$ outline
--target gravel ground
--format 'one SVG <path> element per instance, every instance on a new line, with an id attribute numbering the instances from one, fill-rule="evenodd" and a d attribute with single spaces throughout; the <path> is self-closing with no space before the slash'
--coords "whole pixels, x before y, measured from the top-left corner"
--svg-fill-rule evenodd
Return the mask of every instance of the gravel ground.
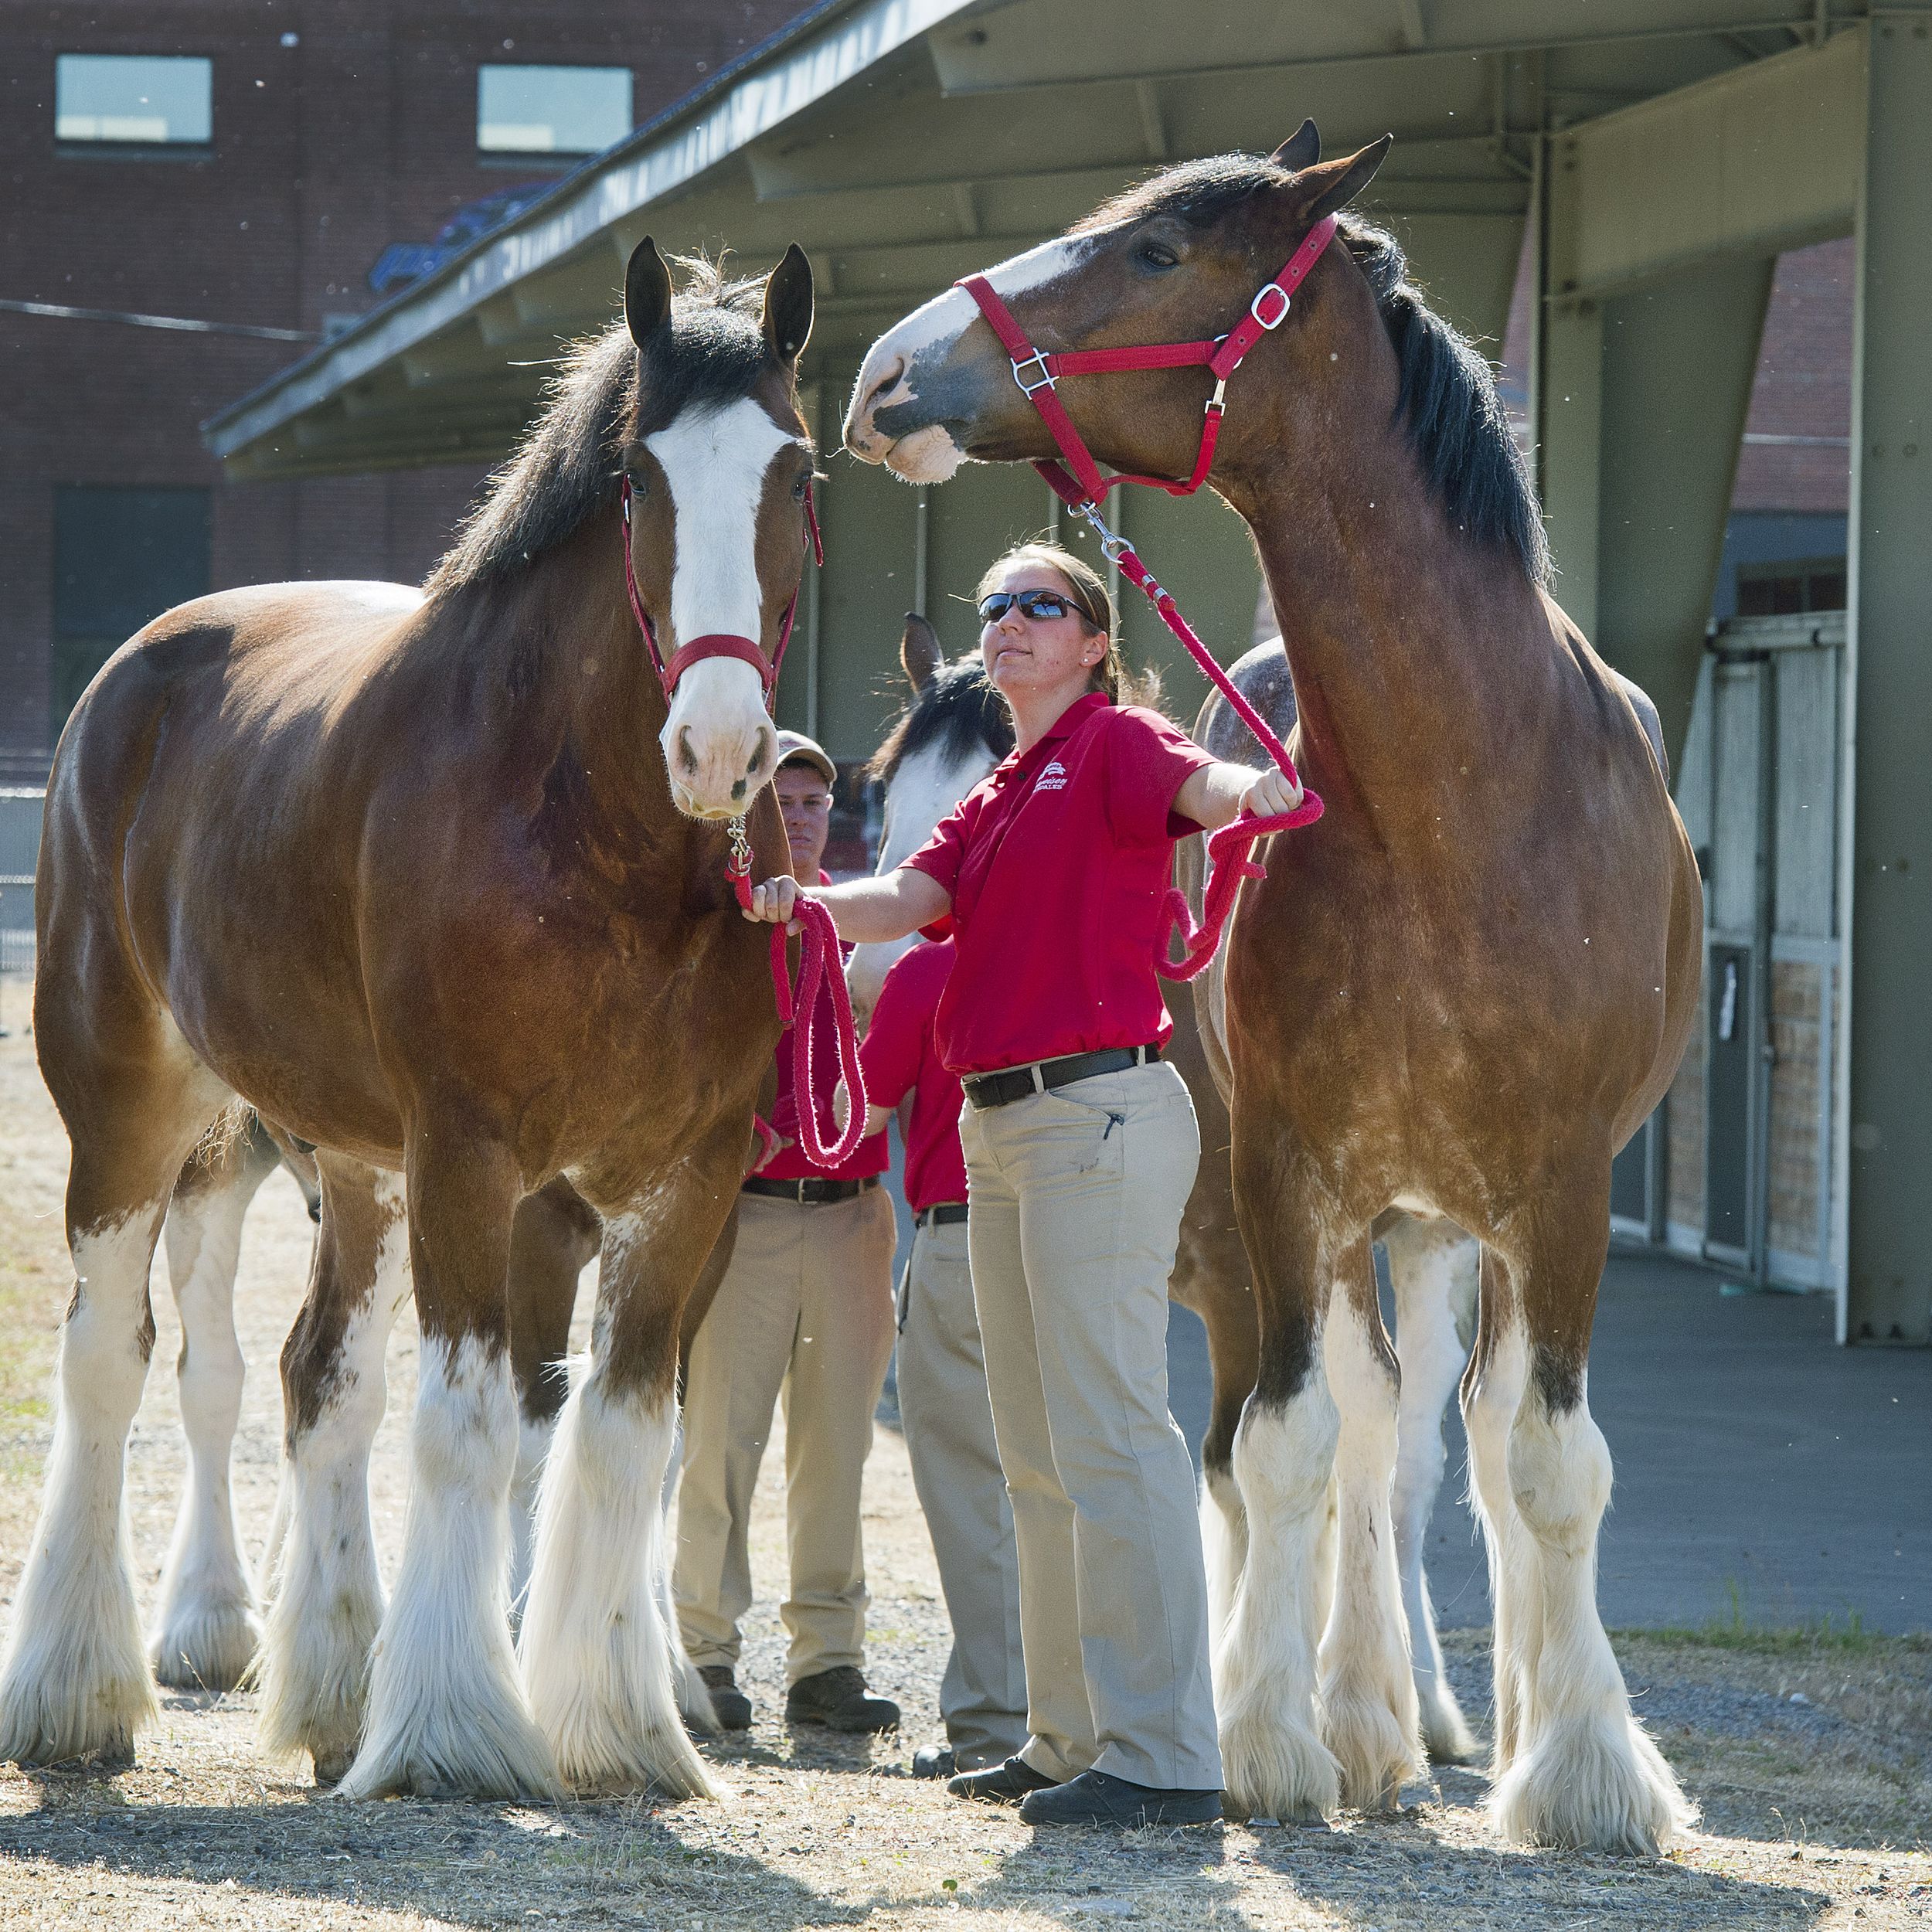
<path id="1" fill-rule="evenodd" d="M 906 1709 L 898 1738 L 854 1742 L 782 1726 L 782 1495 L 768 1475 L 753 1526 L 755 1606 L 742 1675 L 759 1709 L 750 1736 L 707 1747 L 734 1788 L 726 1804 L 577 1803 L 555 1808 L 405 1802 L 354 1808 L 313 1789 L 305 1769 L 268 1764 L 255 1747 L 250 1699 L 169 1696 L 133 1770 L 119 1776 L 0 1770 L 0 1925 L 274 1927 L 614 1926 L 780 1932 L 818 1927 L 1362 1928 L 1845 1928 L 1932 1925 L 1932 1646 L 1907 1639 L 1838 1643 L 1733 1631 L 1693 1640 L 1632 1633 L 1618 1641 L 1641 1711 L 1705 1809 L 1706 1826 L 1667 1858 L 1642 1862 L 1509 1850 L 1487 1828 L 1477 1774 L 1446 1770 L 1399 1816 L 1315 1830 L 1239 1827 L 1140 1834 L 1032 1833 L 1011 1815 L 967 1808 L 905 1772 L 912 1747 L 934 1739 L 947 1628 L 900 1437 L 882 1428 L 869 1472 L 866 1532 L 872 1580 L 871 1677 Z M 9 1606 L 29 1532 L 49 1420 L 46 1379 L 69 1283 L 57 1214 L 66 1148 L 23 1039 L 0 1040 L 0 1592 Z M 280 1410 L 272 1366 L 304 1280 L 310 1230 L 292 1184 L 277 1178 L 260 1197 L 244 1247 L 239 1317 L 253 1372 L 236 1460 L 244 1530 L 258 1543 L 272 1502 Z M 158 1285 L 155 1365 L 129 1453 L 129 1495 L 140 1591 L 152 1596 L 180 1478 L 173 1311 Z M 403 1430 L 415 1372 L 406 1317 L 390 1350 L 390 1403 L 372 1476 L 379 1547 L 393 1573 L 406 1486 Z M 1486 1634 L 1459 1631 L 1448 1639 L 1450 1667 L 1468 1710 L 1486 1708 Z"/>

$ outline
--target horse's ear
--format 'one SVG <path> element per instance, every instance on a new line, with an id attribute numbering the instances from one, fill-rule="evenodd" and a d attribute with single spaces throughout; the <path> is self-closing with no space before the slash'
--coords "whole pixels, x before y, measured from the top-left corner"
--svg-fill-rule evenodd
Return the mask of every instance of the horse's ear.
<path id="1" fill-rule="evenodd" d="M 936 632 L 926 619 L 917 613 L 907 612 L 900 648 L 900 663 L 915 695 L 923 692 L 944 662 L 943 650 Z"/>
<path id="2" fill-rule="evenodd" d="M 1355 155 L 1312 167 L 1298 178 L 1294 187 L 1313 196 L 1304 210 L 1304 218 L 1311 223 L 1340 209 L 1355 199 L 1372 181 L 1393 142 L 1393 134 L 1385 134 Z"/>
<path id="3" fill-rule="evenodd" d="M 1291 172 L 1298 173 L 1317 164 L 1320 158 L 1320 138 L 1316 124 L 1311 118 L 1305 118 L 1298 131 L 1274 151 L 1271 158 L 1277 165 Z"/>
<path id="4" fill-rule="evenodd" d="M 627 266 L 624 298 L 625 320 L 634 342 L 641 349 L 654 334 L 668 325 L 670 318 L 672 295 L 670 274 L 651 237 L 646 236 L 634 250 Z"/>
<path id="5" fill-rule="evenodd" d="M 768 352 L 784 366 L 794 366 L 808 338 L 814 316 L 813 277 L 810 263 L 803 250 L 794 242 L 767 282 L 763 329 Z"/>

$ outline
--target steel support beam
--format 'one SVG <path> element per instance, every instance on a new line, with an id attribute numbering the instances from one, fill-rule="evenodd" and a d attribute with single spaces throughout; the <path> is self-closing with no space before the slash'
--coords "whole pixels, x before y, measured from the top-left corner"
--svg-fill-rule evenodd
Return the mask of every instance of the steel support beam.
<path id="1" fill-rule="evenodd" d="M 1852 743 L 1848 748 L 1840 913 L 1849 958 L 1839 1088 L 1846 1106 L 1837 1145 L 1848 1238 L 1842 1338 L 1849 1341 L 1932 1342 L 1932 1247 L 1926 1236 L 1927 1179 L 1932 1168 L 1932 1120 L 1926 1101 L 1932 1060 L 1932 1003 L 1926 997 L 1927 961 L 1932 957 L 1932 760 L 1927 755 L 1932 702 L 1932 586 L 1925 554 L 1932 525 L 1932 362 L 1924 352 L 1925 318 L 1932 312 L 1932 228 L 1926 196 L 1932 176 L 1932 12 L 1914 8 L 1873 14 L 1864 99 L 1862 177 L 1859 209 L 1850 540 L 1851 603 L 1848 663 Z"/>
<path id="2" fill-rule="evenodd" d="M 1609 662 L 1645 689 L 1657 704 L 1673 765 L 1682 756 L 1775 262 L 1767 259 L 1717 263 L 1602 304 L 1595 645 Z"/>

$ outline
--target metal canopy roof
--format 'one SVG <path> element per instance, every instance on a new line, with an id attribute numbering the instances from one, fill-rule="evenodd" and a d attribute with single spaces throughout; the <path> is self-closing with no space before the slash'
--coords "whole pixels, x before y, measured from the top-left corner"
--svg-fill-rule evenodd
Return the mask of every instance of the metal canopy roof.
<path id="1" fill-rule="evenodd" d="M 646 127 L 573 173 L 532 208 L 211 420 L 206 439 L 236 478 L 326 474 L 496 457 L 530 417 L 559 344 L 607 325 L 617 308 L 624 260 L 646 233 L 668 250 L 732 248 L 748 270 L 767 265 L 794 239 L 810 252 L 818 279 L 818 317 L 805 375 L 841 384 L 879 330 L 957 277 L 1053 234 L 1126 181 L 1166 162 L 1236 148 L 1266 151 L 1312 113 L 1332 154 L 1393 130 L 1398 141 L 1372 192 L 1374 211 L 1408 233 L 1423 274 L 1449 312 L 1495 328 L 1517 258 L 1534 132 L 1592 120 L 1815 40 L 1827 24 L 1827 5 L 1804 0 L 1583 0 L 1561 9 L 1532 0 L 828 0 Z"/>

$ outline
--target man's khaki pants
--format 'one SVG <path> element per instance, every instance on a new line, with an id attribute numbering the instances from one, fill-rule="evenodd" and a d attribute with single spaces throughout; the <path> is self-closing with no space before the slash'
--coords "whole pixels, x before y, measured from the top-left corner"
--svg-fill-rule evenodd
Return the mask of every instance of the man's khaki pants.
<path id="1" fill-rule="evenodd" d="M 970 1183 L 971 1268 L 998 1446 L 1017 1530 L 1030 1740 L 1021 1755 L 1034 1770 L 1061 1781 L 1090 1767 L 1150 1787 L 1218 1790 L 1223 1783 L 1211 1687 L 1206 1582 L 1191 1458 L 1168 1410 L 1166 1348 L 1168 1284 L 1182 1213 L 1199 1164 L 1199 1132 L 1185 1085 L 1170 1066 L 1134 1066 L 982 1112 L 967 1104 L 961 1123 Z"/>
<path id="2" fill-rule="evenodd" d="M 790 1637 L 787 1675 L 791 1682 L 842 1665 L 862 1665 L 866 1594 L 861 1539 L 861 1479 L 894 1336 L 891 1265 L 896 1236 L 890 1197 L 877 1185 L 845 1202 L 811 1205 L 750 1195 L 741 1196 L 733 1258 L 690 1350 L 683 1418 L 684 1447 L 672 1588 L 686 1650 L 696 1665 L 736 1665 L 742 1644 L 739 1622 L 753 1599 L 747 1539 L 752 1499 L 776 1402 L 784 1393 L 790 1587 L 781 1613 Z"/>
<path id="3" fill-rule="evenodd" d="M 1012 1514 L 996 1444 L 968 1260 L 966 1225 L 957 1223 L 917 1226 L 903 1289 L 897 1357 L 897 1389 L 913 1483 L 930 1530 L 954 1638 L 940 1690 L 940 1710 L 958 1770 L 970 1770 L 1000 1763 L 1019 1750 L 1028 1738 L 1026 1679 L 1022 1656 L 1019 1566 Z"/>

